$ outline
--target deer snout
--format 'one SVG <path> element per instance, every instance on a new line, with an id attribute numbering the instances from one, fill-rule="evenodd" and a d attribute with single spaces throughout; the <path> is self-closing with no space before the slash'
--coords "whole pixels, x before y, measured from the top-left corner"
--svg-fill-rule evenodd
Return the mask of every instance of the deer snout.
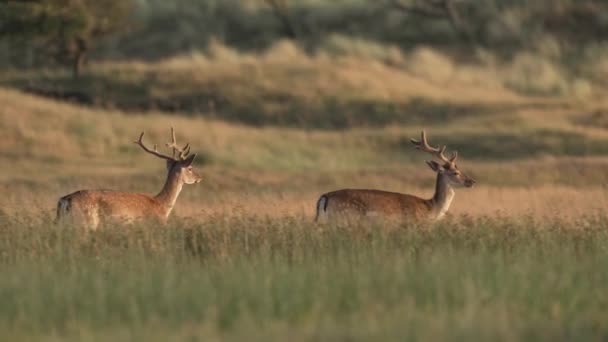
<path id="1" fill-rule="evenodd" d="M 471 178 L 467 178 L 469 179 L 466 179 L 464 183 L 465 187 L 471 187 L 477 182 L 473 179 Z"/>

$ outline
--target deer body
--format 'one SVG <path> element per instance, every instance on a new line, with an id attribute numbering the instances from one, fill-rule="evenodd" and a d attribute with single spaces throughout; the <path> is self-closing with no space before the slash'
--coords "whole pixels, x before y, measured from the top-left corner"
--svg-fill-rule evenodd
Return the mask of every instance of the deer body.
<path id="1" fill-rule="evenodd" d="M 412 140 L 418 149 L 431 153 L 444 161 L 443 166 L 434 161 L 427 161 L 428 166 L 437 173 L 435 192 L 432 198 L 424 199 L 413 195 L 379 190 L 359 189 L 345 189 L 331 192 L 321 195 L 317 203 L 317 211 L 316 220 L 321 221 L 355 218 L 371 218 L 392 219 L 402 222 L 432 220 L 439 220 L 445 216 L 455 196 L 454 186 L 460 186 L 471 187 L 476 181 L 462 174 L 458 169 L 455 163 L 457 156 L 455 152 L 450 160 L 443 156 L 444 147 L 440 149 L 429 147 L 424 131 L 421 141 Z"/>
<path id="2" fill-rule="evenodd" d="M 193 184 L 201 181 L 201 177 L 193 171 L 192 164 L 195 154 L 187 156 L 188 145 L 181 150 L 176 147 L 174 134 L 172 129 L 173 143 L 169 145 L 181 153 L 179 159 L 160 154 L 155 150 L 150 150 L 143 145 L 143 132 L 137 143 L 147 152 L 167 160 L 168 175 L 164 187 L 156 196 L 150 196 L 146 194 L 105 190 L 80 190 L 60 198 L 57 205 L 57 221 L 67 221 L 94 229 L 100 224 L 109 222 L 124 223 L 131 223 L 144 220 L 150 220 L 162 223 L 166 222 L 175 204 L 184 184 Z"/>
<path id="3" fill-rule="evenodd" d="M 65 196 L 58 201 L 57 215 L 60 219 L 69 217 L 75 223 L 81 223 L 92 228 L 96 228 L 100 223 L 115 222 L 130 223 L 145 219 L 151 219 L 161 222 L 165 222 L 171 210 L 163 210 L 163 204 L 154 198 L 143 194 L 130 193 L 104 190 L 81 190 Z"/>

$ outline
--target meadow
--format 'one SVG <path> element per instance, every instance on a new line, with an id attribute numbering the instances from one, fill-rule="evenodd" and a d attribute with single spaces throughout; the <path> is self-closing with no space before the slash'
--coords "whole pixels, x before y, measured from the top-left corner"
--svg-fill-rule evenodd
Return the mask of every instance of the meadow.
<path id="1" fill-rule="evenodd" d="M 606 195 L 608 142 L 606 101 L 600 84 L 573 81 L 556 66 L 532 78 L 520 64 L 464 65 L 429 48 L 379 61 L 376 56 L 307 54 L 284 41 L 262 53 L 240 53 L 218 44 L 207 53 L 179 56 L 155 62 L 93 62 L 77 81 L 62 70 L 4 71 L 0 83 L 0 192 L 0 338 L 14 340 L 350 340 L 603 340 L 608 335 L 606 286 L 608 253 Z M 149 143 L 165 143 L 171 126 L 175 127 L 179 142 L 190 142 L 203 183 L 184 188 L 169 225 L 107 226 L 93 233 L 51 223 L 58 197 L 81 188 L 101 188 L 154 193 L 164 184 L 165 166 L 132 143 L 144 129 Z M 431 197 L 435 176 L 423 163 L 427 157 L 408 142 L 426 128 L 431 143 L 459 151 L 459 167 L 479 182 L 471 189 L 458 189 L 448 218 L 440 223 L 414 225 L 368 224 L 349 226 L 316 224 L 313 220 L 316 199 L 324 192 L 347 187 L 383 189 Z"/>
<path id="2" fill-rule="evenodd" d="M 179 220 L 166 227 L 142 226 L 126 228 L 108 227 L 91 233 L 30 222 L 3 222 L 0 228 L 3 276 L 0 281 L 0 310 L 2 337 L 11 340 L 66 340 L 269 340 L 527 340 L 604 339 L 608 330 L 606 315 L 607 248 L 606 221 L 604 216 L 588 217 L 569 224 L 559 221 L 537 221 L 531 218 L 450 220 L 434 226 L 387 227 L 377 226 L 342 227 L 313 225 L 306 216 L 280 219 L 229 218 L 224 215 L 203 221 Z"/>

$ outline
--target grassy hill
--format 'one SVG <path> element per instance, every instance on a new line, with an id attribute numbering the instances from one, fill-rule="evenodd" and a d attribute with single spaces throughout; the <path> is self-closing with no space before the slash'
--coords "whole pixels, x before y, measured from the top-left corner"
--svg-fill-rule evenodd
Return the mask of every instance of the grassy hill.
<path id="1" fill-rule="evenodd" d="M 450 82 L 435 82 L 429 74 L 418 74 L 385 65 L 344 60 L 338 63 L 314 59 L 286 64 L 239 56 L 235 63 L 176 59 L 156 64 L 133 63 L 94 65 L 82 81 L 73 82 L 60 72 L 15 74 L 3 80 L 5 87 L 0 88 L 0 190 L 0 262 L 4 275 L 0 280 L 0 338 L 15 340 L 168 340 L 253 340 L 414 339 L 602 339 L 608 331 L 603 315 L 606 304 L 606 217 L 602 214 L 608 202 L 605 192 L 608 145 L 604 100 L 596 97 L 522 95 L 498 82 L 492 87 L 458 78 Z M 432 143 L 459 150 L 459 167 L 479 181 L 473 189 L 459 189 L 448 220 L 436 225 L 383 226 L 365 225 L 350 227 L 313 224 L 315 202 L 321 193 L 343 187 L 376 188 L 430 196 L 435 176 L 423 163 L 427 156 L 414 150 L 407 141 L 425 128 Z M 144 129 L 147 141 L 160 145 L 167 140 L 170 125 L 176 128 L 178 141 L 191 143 L 204 182 L 184 188 L 169 226 L 106 227 L 93 233 L 50 224 L 58 196 L 83 188 L 104 188 L 153 193 L 159 189 L 165 176 L 164 163 L 140 151 L 133 142 Z M 242 106 L 250 102 L 265 113 L 251 123 L 236 106 L 200 110 L 182 106 L 170 112 L 130 106 L 157 98 L 177 98 L 180 91 L 195 99 L 212 87 Z M 55 84 L 59 90 L 71 89 L 112 99 L 114 110 L 108 103 L 68 103 L 6 87 L 32 86 L 30 79 L 40 85 Z M 311 114 L 308 128 L 282 119 L 292 110 L 276 109 L 275 94 L 286 94 L 296 113 L 305 113 L 309 105 L 324 114 Z M 374 103 L 396 103 L 388 121 L 363 114 L 358 98 Z M 341 125 L 326 124 L 325 116 L 335 112 L 321 100 L 331 95 L 345 105 L 334 109 Z M 115 81 L 105 94 L 87 86 L 101 84 L 104 77 Z M 226 121 L 217 118 L 233 109 L 234 117 Z M 242 73 L 251 67 L 262 75 Z"/>
<path id="2" fill-rule="evenodd" d="M 454 208 L 455 213 L 489 213 L 498 210 L 520 212 L 532 209 L 521 204 L 520 197 L 535 196 L 520 187 L 542 188 L 552 201 L 538 200 L 540 212 L 554 212 L 561 204 L 559 199 L 573 187 L 590 188 L 591 195 L 570 195 L 582 198 L 574 211 L 597 207 L 604 200 L 597 184 L 605 184 L 607 177 L 602 170 L 608 161 L 608 134 L 602 126 L 605 118 L 604 100 L 597 98 L 521 96 L 499 83 L 497 78 L 478 85 L 466 78 L 456 78 L 448 82 L 436 82 L 432 76 L 355 58 L 334 60 L 300 55 L 286 64 L 276 51 L 266 57 L 236 55 L 234 60 L 198 57 L 172 59 L 156 64 L 131 63 L 94 65 L 83 80 L 74 81 L 60 72 L 16 74 L 4 81 L 17 86 L 25 81 L 54 86 L 63 91 L 76 88 L 112 100 L 119 109 L 109 109 L 100 104 L 77 105 L 62 103 L 4 88 L 0 92 L 3 143 L 0 160 L 15 166 L 0 172 L 0 180 L 11 195 L 3 199 L 5 210 L 17 211 L 20 201 L 34 199 L 44 211 L 51 211 L 58 196 L 85 187 L 98 187 L 154 192 L 160 188 L 164 175 L 162 164 L 141 152 L 132 142 L 143 129 L 150 142 L 162 144 L 167 137 L 169 127 L 174 125 L 180 139 L 190 141 L 198 155 L 197 163 L 203 170 L 207 182 L 185 192 L 181 211 L 186 214 L 202 211 L 218 211 L 235 206 L 274 215 L 295 212 L 311 215 L 315 199 L 320 193 L 340 187 L 368 187 L 430 195 L 434 178 L 423 162 L 426 156 L 410 148 L 409 137 L 416 137 L 423 128 L 429 132 L 432 142 L 460 151 L 462 168 L 480 181 L 481 189 L 462 193 Z M 202 102 L 209 101 L 200 95 L 213 88 L 228 99 L 230 106 L 199 110 L 194 107 L 175 112 L 133 110 L 132 102 L 150 103 L 152 98 L 180 99 L 179 92 Z M 362 99 L 380 107 L 379 112 L 393 119 L 387 121 L 366 113 L 360 103 Z M 310 127 L 296 128 L 294 122 L 280 122 L 287 114 L 310 122 Z M 239 108 L 251 104 L 258 124 L 246 125 L 248 119 Z M 338 130 L 329 129 L 326 118 L 335 114 L 343 124 Z M 488 200 L 495 191 L 506 191 L 500 204 Z M 325 107 L 323 98 L 335 98 L 343 107 Z M 281 93 L 292 107 L 286 109 L 276 105 Z M 234 123 L 216 120 L 234 110 Z M 389 103 L 392 113 L 379 103 Z M 112 86 L 103 83 L 104 78 L 113 81 Z M 109 91 L 101 92 L 93 86 L 98 86 Z M 253 199 L 242 202 L 242 196 Z"/>
<path id="3" fill-rule="evenodd" d="M 600 84 L 572 76 L 562 68 L 541 56 L 523 53 L 511 62 L 499 63 L 489 55 L 480 54 L 477 63 L 464 63 L 430 48 L 421 47 L 406 55 L 394 47 L 365 45 L 363 51 L 378 49 L 376 54 L 361 55 L 354 51 L 342 55 L 330 54 L 323 51 L 310 55 L 292 42 L 283 41 L 260 53 L 240 53 L 218 43 L 212 44 L 207 52 L 169 58 L 155 63 L 111 62 L 91 65 L 81 78 L 74 79 L 69 72 L 56 69 L 25 72 L 4 72 L 2 84 L 37 94 L 103 108 L 116 108 L 131 112 L 155 110 L 207 117 L 258 126 L 286 126 L 290 127 L 336 129 L 352 127 L 383 127 L 389 125 L 416 125 L 512 118 L 514 112 L 541 107 L 560 111 L 574 107 L 588 108 L 590 103 L 601 103 L 603 88 Z"/>

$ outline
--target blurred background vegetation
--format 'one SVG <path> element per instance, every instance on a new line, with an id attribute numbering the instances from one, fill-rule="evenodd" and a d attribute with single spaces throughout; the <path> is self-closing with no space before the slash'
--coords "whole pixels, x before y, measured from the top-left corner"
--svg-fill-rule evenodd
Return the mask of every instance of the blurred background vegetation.
<path id="1" fill-rule="evenodd" d="M 0 5 L 0 63 L 3 84 L 47 96 L 107 107 L 141 111 L 150 109 L 210 116 L 243 123 L 335 128 L 363 125 L 381 126 L 393 123 L 421 122 L 418 116 L 405 117 L 404 112 L 441 111 L 443 116 L 462 109 L 440 111 L 451 106 L 444 101 L 431 101 L 426 94 L 403 97 L 374 94 L 380 67 L 390 74 L 403 73 L 423 78 L 440 85 L 471 84 L 483 87 L 503 87 L 519 95 L 566 97 L 585 100 L 598 95 L 606 84 L 608 45 L 603 38 L 608 29 L 608 4 L 602 1 L 540 0 L 536 1 L 512 0 L 210 0 L 41 0 L 15 1 L 3 0 Z M 477 111 L 485 110 L 469 103 L 458 107 Z M 350 69 L 347 76 L 341 77 L 336 70 Z M 396 87 L 394 91 L 406 94 L 409 90 Z"/>
<path id="2" fill-rule="evenodd" d="M 3 54 L 0 61 L 4 67 L 37 67 L 51 63 L 45 54 L 73 39 L 80 39 L 89 43 L 90 59 L 98 61 L 127 59 L 156 60 L 176 55 L 207 49 L 211 41 L 219 41 L 239 51 L 257 51 L 270 47 L 280 39 L 292 39 L 308 53 L 320 51 L 338 53 L 362 48 L 356 44 L 369 44 L 368 48 L 393 47 L 406 51 L 422 44 L 453 54 L 466 61 L 474 62 L 479 49 L 485 49 L 504 59 L 511 59 L 519 51 L 530 51 L 567 64 L 587 55 L 594 49 L 601 49 L 608 24 L 607 4 L 601 1 L 547 0 L 530 1 L 520 0 L 338 0 L 332 1 L 310 0 L 106 0 L 35 0 L 17 1 L 3 0 L 2 8 Z"/>
<path id="3" fill-rule="evenodd" d="M 82 186 L 155 191 L 164 173 L 134 169 L 134 165 L 158 164 L 134 151 L 131 142 L 143 128 L 161 143 L 170 124 L 196 147 L 201 165 L 214 170 L 204 192 L 190 197 L 195 211 L 230 193 L 240 204 L 245 188 L 254 196 L 292 193 L 294 206 L 308 211 L 318 194 L 339 187 L 366 187 L 408 192 L 432 186 L 433 180 L 418 154 L 412 152 L 409 140 L 425 127 L 435 142 L 461 151 L 463 168 L 493 189 L 455 205 L 456 212 L 495 211 L 496 188 L 551 186 L 553 191 L 538 198 L 561 196 L 564 187 L 596 189 L 595 198 L 583 193 L 582 209 L 603 201 L 601 187 L 608 178 L 603 170 L 608 166 L 608 103 L 605 99 L 608 46 L 602 35 L 608 28 L 608 2 L 592 0 L 368 0 L 103 0 L 0 1 L 0 134 L 5 137 L 0 159 L 24 166 L 19 176 L 7 170 L 0 177 L 8 189 L 29 199 L 32 193 L 51 203 L 58 195 Z M 503 195 L 501 208 L 521 208 L 520 195 L 516 189 L 512 195 Z"/>

